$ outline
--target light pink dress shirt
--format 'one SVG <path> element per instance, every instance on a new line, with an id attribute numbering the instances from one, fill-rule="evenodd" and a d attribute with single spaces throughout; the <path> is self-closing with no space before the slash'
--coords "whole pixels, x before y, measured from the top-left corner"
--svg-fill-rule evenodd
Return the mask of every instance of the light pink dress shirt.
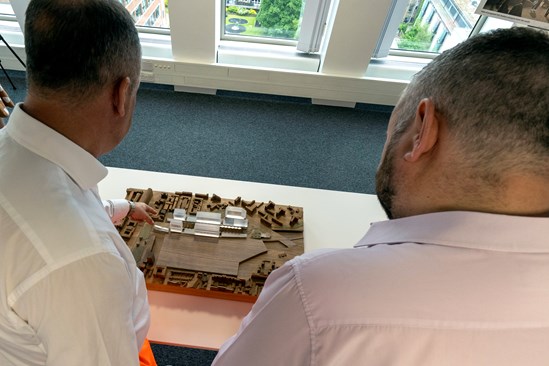
<path id="1" fill-rule="evenodd" d="M 242 323 L 238 333 L 222 346 L 213 365 L 377 365 L 466 366 L 549 365 L 549 218 L 531 218 L 467 212 L 443 212 L 375 223 L 360 242 L 353 249 L 317 251 L 296 258 L 270 276 L 258 300 Z"/>

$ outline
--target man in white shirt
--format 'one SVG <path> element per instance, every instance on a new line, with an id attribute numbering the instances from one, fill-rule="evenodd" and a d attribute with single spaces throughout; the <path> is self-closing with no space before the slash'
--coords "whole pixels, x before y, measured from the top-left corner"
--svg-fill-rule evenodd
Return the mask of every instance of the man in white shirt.
<path id="1" fill-rule="evenodd" d="M 377 195 L 391 220 L 373 224 L 365 236 L 354 248 L 313 252 L 296 258 L 270 275 L 261 294 L 235 336 L 222 345 L 214 365 L 415 365 L 428 366 L 499 365 L 549 365 L 549 98 L 549 38 L 546 33 L 526 28 L 512 28 L 474 37 L 439 56 L 412 80 L 396 106 L 388 127 L 387 141 L 377 176 Z"/>
<path id="2" fill-rule="evenodd" d="M 7 126 L 0 131 L 0 365 L 139 365 L 139 352 L 144 343 L 149 324 L 149 311 L 143 275 L 138 269 L 131 253 L 111 222 L 128 213 L 146 219 L 145 207 L 140 207 L 140 212 L 129 212 L 128 201 L 101 202 L 96 185 L 108 172 L 96 158 L 116 147 L 130 128 L 139 82 L 141 54 L 139 39 L 132 18 L 117 0 L 32 0 L 26 10 L 25 47 L 27 58 L 28 96 L 13 111 Z"/>

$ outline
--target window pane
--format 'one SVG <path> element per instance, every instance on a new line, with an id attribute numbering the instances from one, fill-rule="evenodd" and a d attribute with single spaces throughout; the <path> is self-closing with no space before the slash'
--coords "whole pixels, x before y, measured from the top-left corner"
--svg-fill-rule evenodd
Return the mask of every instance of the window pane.
<path id="1" fill-rule="evenodd" d="M 9 0 L 0 0 L 0 14 L 14 15 L 14 12 Z"/>
<path id="2" fill-rule="evenodd" d="M 132 16 L 135 21 L 136 26 L 163 28 L 169 28 L 168 4 L 168 0 L 119 0 L 126 8 Z"/>
<path id="3" fill-rule="evenodd" d="M 299 28 L 301 23 L 304 0 L 225 0 L 225 10 L 224 35 L 259 37 L 294 41 L 298 39 Z"/>
<path id="4" fill-rule="evenodd" d="M 395 49 L 434 52 L 441 52 L 452 47 L 467 38 L 479 17 L 480 16 L 474 13 L 478 4 L 477 0 L 410 0 L 402 22 L 399 27 L 398 32 L 391 47 Z"/>

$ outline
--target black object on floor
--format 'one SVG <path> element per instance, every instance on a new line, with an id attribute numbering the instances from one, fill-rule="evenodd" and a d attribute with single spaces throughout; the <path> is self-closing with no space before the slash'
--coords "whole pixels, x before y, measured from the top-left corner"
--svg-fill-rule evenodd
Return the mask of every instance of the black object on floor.
<path id="1" fill-rule="evenodd" d="M 152 343 L 151 341 L 151 346 L 158 366 L 210 366 L 214 359 L 217 353 L 217 351 L 192 348 Z"/>

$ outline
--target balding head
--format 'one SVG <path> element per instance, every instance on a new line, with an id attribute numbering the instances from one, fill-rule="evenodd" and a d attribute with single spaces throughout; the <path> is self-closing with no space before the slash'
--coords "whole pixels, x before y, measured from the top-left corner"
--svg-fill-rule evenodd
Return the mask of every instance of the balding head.
<path id="1" fill-rule="evenodd" d="M 99 90 L 112 85 L 125 77 L 130 77 L 135 88 L 138 84 L 139 78 L 141 54 L 139 38 L 132 18 L 120 2 L 113 0 L 32 0 L 27 8 L 25 28 L 25 46 L 27 57 L 27 73 L 30 92 L 47 98 L 53 95 L 62 96 L 69 102 L 78 103 L 88 100 Z"/>

